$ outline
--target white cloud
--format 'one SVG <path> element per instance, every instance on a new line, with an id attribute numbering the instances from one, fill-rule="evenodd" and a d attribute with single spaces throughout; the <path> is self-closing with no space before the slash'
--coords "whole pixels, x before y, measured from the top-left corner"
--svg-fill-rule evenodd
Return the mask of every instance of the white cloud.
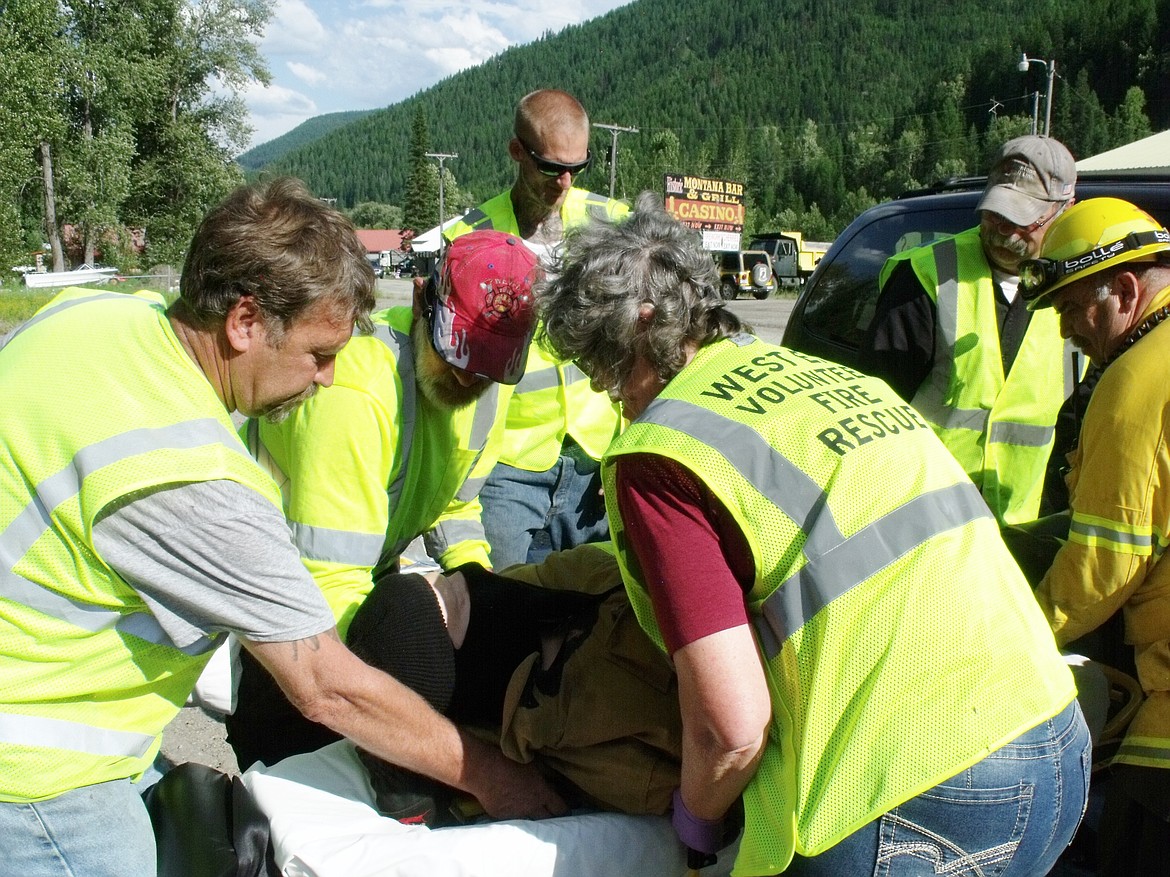
<path id="1" fill-rule="evenodd" d="M 553 6 L 546 0 L 279 0 L 260 47 L 272 70 L 273 86 L 267 89 L 256 87 L 244 94 L 256 132 L 252 143 L 256 145 L 284 133 L 316 114 L 383 107 L 397 102 L 447 76 L 477 65 L 511 46 L 532 41 L 543 33 L 596 17 L 631 0 L 565 0 Z"/>
<path id="2" fill-rule="evenodd" d="M 304 0 L 279 0 L 276 6 L 274 15 L 267 28 L 261 47 L 265 54 L 279 54 L 316 51 L 327 39 L 328 31 L 315 12 L 314 6 L 324 7 L 328 4 L 318 3 L 312 5 Z"/>
<path id="3" fill-rule="evenodd" d="M 250 107 L 268 112 L 291 113 L 317 112 L 317 106 L 311 98 L 300 92 L 274 84 L 266 88 L 255 84 L 245 93 L 245 99 Z"/>
<path id="4" fill-rule="evenodd" d="M 326 74 L 317 68 L 295 61 L 290 61 L 287 65 L 290 72 L 299 80 L 311 86 L 318 85 L 328 78 Z"/>

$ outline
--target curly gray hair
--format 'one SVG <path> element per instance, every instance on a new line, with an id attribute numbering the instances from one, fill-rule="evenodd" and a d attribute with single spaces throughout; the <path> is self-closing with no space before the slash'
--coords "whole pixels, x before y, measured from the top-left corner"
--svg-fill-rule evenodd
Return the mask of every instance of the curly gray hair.
<path id="1" fill-rule="evenodd" d="M 664 211 L 659 197 L 644 191 L 628 216 L 613 223 L 600 217 L 567 233 L 565 247 L 552 273 L 537 287 L 536 296 L 544 341 L 559 357 L 575 361 L 598 389 L 615 394 L 629 377 L 637 355 L 645 356 L 665 384 L 685 365 L 687 342 L 701 345 L 751 329 L 725 307 L 718 291 L 718 273 L 710 253 L 701 248 L 698 236 Z"/>

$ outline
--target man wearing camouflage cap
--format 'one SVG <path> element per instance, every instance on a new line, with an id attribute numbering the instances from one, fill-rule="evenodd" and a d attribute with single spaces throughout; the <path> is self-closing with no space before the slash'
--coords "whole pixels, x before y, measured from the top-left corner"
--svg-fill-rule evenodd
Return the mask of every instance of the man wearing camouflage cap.
<path id="1" fill-rule="evenodd" d="M 1038 515 L 1058 411 L 1074 385 L 1072 371 L 1053 314 L 1031 314 L 1017 295 L 1019 262 L 1037 255 L 1051 221 L 1073 202 L 1076 171 L 1072 155 L 1058 140 L 1028 135 L 1008 141 L 997 151 L 979 207 L 979 226 L 889 258 L 880 275 L 881 294 L 860 352 L 861 369 L 885 380 L 923 414 L 978 487 L 1001 524 L 1031 520 Z"/>

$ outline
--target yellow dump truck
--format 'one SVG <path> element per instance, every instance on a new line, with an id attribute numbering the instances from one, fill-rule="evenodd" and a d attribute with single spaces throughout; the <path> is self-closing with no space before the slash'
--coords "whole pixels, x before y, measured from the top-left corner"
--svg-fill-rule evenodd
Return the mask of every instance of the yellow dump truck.
<path id="1" fill-rule="evenodd" d="M 762 250 L 768 253 L 772 262 L 774 276 L 782 286 L 801 286 L 806 281 L 830 246 L 828 243 L 805 241 L 800 231 L 785 231 L 760 233 L 753 237 L 748 249 L 753 250 Z"/>

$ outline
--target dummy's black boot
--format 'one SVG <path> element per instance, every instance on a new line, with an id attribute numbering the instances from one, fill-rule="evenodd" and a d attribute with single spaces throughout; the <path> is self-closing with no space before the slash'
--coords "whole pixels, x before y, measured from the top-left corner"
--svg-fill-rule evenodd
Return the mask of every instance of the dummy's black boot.
<path id="1" fill-rule="evenodd" d="M 470 621 L 463 643 L 455 653 L 456 683 L 448 715 L 456 722 L 494 727 L 501 723 L 504 698 L 513 672 L 530 654 L 541 651 L 541 634 L 562 631 L 579 622 L 591 626 L 604 595 L 538 587 L 490 572 L 471 562 L 451 571 L 462 573 L 467 581 L 470 600 Z"/>
<path id="2" fill-rule="evenodd" d="M 381 814 L 406 824 L 424 825 L 435 828 L 458 823 L 450 810 L 455 792 L 444 784 L 389 763 L 358 747 L 357 754 L 368 772 L 375 797 L 376 806 Z"/>

